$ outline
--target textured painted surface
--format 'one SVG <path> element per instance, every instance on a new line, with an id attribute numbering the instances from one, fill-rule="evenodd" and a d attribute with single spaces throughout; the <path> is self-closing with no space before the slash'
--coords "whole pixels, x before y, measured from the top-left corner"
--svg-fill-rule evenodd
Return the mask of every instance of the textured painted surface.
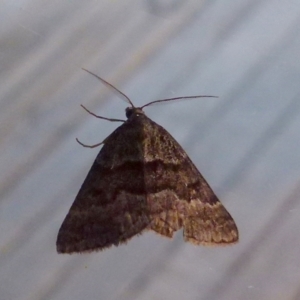
<path id="1" fill-rule="evenodd" d="M 276 0 L 222 1 L 92 1 L 14 1 L 2 0 L 0 14 L 0 123 L 0 167 L 0 290 L 2 299 L 142 299 L 267 300 L 300 298 L 299 215 L 300 141 L 299 137 L 300 119 L 299 91 L 300 73 L 300 0 L 280 1 Z M 116 124 L 96 119 L 86 113 L 79 105 L 84 105 L 97 114 L 110 118 L 124 119 L 124 110 L 127 104 L 114 97 L 112 91 L 81 70 L 83 66 L 111 82 L 127 94 L 138 107 L 154 99 L 200 94 L 217 95 L 219 99 L 198 99 L 148 107 L 146 113 L 151 119 L 165 128 L 182 146 L 236 221 L 240 234 L 240 242 L 232 247 L 198 247 L 182 241 L 182 232 L 175 233 L 173 241 L 148 232 L 134 238 L 128 244 L 95 253 L 68 256 L 57 254 L 55 242 L 58 230 L 99 150 L 85 149 L 76 143 L 75 137 L 88 144 L 100 143 L 116 128 Z"/>

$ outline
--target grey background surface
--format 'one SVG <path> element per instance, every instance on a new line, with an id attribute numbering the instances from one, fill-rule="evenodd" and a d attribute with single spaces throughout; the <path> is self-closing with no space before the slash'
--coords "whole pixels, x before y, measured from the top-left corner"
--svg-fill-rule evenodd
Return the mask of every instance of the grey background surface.
<path id="1" fill-rule="evenodd" d="M 299 119 L 300 107 L 300 4 L 298 0 L 234 0 L 230 1 L 170 0 L 129 0 L 15 1 L 1 0 L 0 5 L 0 144 L 0 300 L 81 299 L 158 299 L 251 300 L 300 299 L 300 213 L 299 209 L 300 183 Z M 118 124 L 95 119 L 80 108 L 81 103 L 98 115 L 115 118 L 125 118 L 124 111 L 127 105 L 80 67 L 86 68 L 109 81 L 130 97 L 136 106 L 161 98 L 205 94 L 218 95 L 218 99 L 199 99 L 153 106 L 146 109 L 147 115 L 168 130 L 184 148 L 236 221 L 240 232 L 240 243 L 232 247 L 206 248 L 184 243 L 181 230 L 171 241 L 149 232 L 134 238 L 127 244 L 101 252 L 83 255 L 57 255 L 55 245 L 57 232 L 85 177 L 99 149 L 85 149 L 76 143 L 75 137 L 88 144 L 100 143 Z"/>

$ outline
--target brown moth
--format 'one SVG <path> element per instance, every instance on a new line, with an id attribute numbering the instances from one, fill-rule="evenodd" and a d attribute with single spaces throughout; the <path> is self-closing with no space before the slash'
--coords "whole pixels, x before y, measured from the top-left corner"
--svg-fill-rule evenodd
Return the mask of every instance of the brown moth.
<path id="1" fill-rule="evenodd" d="M 165 129 L 148 118 L 143 112 L 143 108 L 157 102 L 170 101 L 180 99 L 206 97 L 200 96 L 179 97 L 153 101 L 141 107 L 135 107 L 127 96 L 97 75 L 85 70 L 93 75 L 122 95 L 131 106 L 126 109 L 127 120 L 110 119 L 97 116 L 85 108 L 89 113 L 99 118 L 123 123 L 101 143 L 91 146 L 85 145 L 78 141 L 83 146 L 92 148 L 104 144 L 79 191 L 59 231 L 57 239 L 57 253 L 88 252 L 102 250 L 111 246 L 127 242 L 130 238 L 147 230 L 152 230 L 164 236 L 172 238 L 174 232 L 182 228 L 185 241 L 201 245 L 224 245 L 238 242 L 238 230 L 234 221 L 186 153 L 176 141 Z"/>

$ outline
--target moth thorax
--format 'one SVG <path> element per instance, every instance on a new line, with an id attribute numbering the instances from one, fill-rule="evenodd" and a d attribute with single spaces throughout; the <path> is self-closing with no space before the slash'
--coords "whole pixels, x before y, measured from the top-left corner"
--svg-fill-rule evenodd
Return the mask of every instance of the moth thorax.
<path id="1" fill-rule="evenodd" d="M 128 119 L 133 115 L 144 115 L 144 113 L 142 109 L 141 108 L 131 107 L 127 107 L 125 111 L 126 112 L 126 116 Z"/>

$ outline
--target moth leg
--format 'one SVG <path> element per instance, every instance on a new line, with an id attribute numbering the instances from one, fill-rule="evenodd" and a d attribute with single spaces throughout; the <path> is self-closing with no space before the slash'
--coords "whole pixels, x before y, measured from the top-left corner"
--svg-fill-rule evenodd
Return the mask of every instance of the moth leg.
<path id="1" fill-rule="evenodd" d="M 113 122 L 125 122 L 125 120 L 119 119 L 107 118 L 105 117 L 99 116 L 95 114 L 89 110 L 83 105 L 81 103 L 81 107 L 85 110 L 90 114 L 95 117 L 98 118 L 106 120 Z"/>
<path id="2" fill-rule="evenodd" d="M 99 146 L 103 144 L 104 144 L 105 140 L 100 143 L 92 145 L 88 145 L 83 143 L 78 140 L 78 138 L 76 138 L 76 141 L 81 145 L 84 147 L 90 148 L 94 148 Z"/>
<path id="3" fill-rule="evenodd" d="M 106 143 L 106 142 L 111 135 L 109 135 L 109 136 L 102 141 L 102 142 L 92 145 L 88 145 L 81 142 L 80 142 L 78 138 L 76 138 L 76 141 L 81 145 L 84 147 L 90 148 L 94 148 Z"/>

